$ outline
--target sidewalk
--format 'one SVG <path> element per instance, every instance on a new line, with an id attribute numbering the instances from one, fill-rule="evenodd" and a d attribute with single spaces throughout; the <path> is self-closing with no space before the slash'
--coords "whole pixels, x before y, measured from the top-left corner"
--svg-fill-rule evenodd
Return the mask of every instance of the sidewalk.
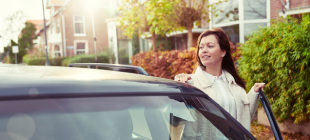
<path id="1" fill-rule="evenodd" d="M 251 132 L 254 137 L 258 139 L 256 140 L 274 140 L 273 131 L 272 133 L 271 127 L 261 125 L 256 122 L 258 121 L 252 121 L 251 126 Z M 302 134 L 298 133 L 296 134 L 282 133 L 283 139 L 286 140 L 310 140 L 310 136 L 303 136 Z"/>

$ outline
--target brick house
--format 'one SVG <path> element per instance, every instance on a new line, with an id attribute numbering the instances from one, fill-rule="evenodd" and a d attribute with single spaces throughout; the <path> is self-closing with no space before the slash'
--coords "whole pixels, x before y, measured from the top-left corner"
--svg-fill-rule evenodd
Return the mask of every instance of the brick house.
<path id="1" fill-rule="evenodd" d="M 47 0 L 46 7 L 50 12 L 51 17 L 47 23 L 46 28 L 47 38 L 49 54 L 52 57 L 64 57 L 77 55 L 82 54 L 94 54 L 95 52 L 99 52 L 106 51 L 108 47 L 107 26 L 105 21 L 109 16 L 107 10 L 108 6 L 104 3 L 108 0 L 93 0 L 92 2 L 85 0 Z M 42 28 L 37 34 L 40 38 L 40 46 L 41 48 L 45 46 L 44 32 Z"/>
<path id="2" fill-rule="evenodd" d="M 219 13 L 219 17 L 213 17 L 207 26 L 210 28 L 218 27 L 223 29 L 229 37 L 230 41 L 235 44 L 240 43 L 244 43 L 246 39 L 246 36 L 250 35 L 254 31 L 260 27 L 270 26 L 270 21 L 273 19 L 277 19 L 280 17 L 292 16 L 297 18 L 301 16 L 299 15 L 305 13 L 310 13 L 310 0 L 229 0 L 228 2 L 219 4 L 219 8 L 223 10 L 223 13 Z M 210 0 L 211 5 L 219 0 Z M 226 17 L 227 13 L 230 16 Z"/>
<path id="3" fill-rule="evenodd" d="M 260 27 L 270 26 L 270 21 L 273 19 L 277 19 L 280 17 L 292 16 L 300 19 L 300 14 L 306 13 L 310 13 L 310 0 L 228 0 L 228 2 L 224 2 L 220 3 L 217 7 L 224 11 L 221 13 L 219 12 L 217 17 L 212 17 L 210 14 L 211 20 L 209 23 L 203 21 L 200 27 L 193 27 L 193 43 L 196 43 L 198 37 L 204 30 L 214 28 L 221 28 L 225 31 L 229 38 L 232 43 L 236 44 L 245 42 L 247 36 Z M 187 48 L 187 30 L 180 32 L 176 32 L 171 34 L 167 34 L 172 44 L 173 49 L 183 50 Z M 149 38 L 141 39 L 142 48 L 150 48 L 151 44 L 151 40 Z M 214 4 L 220 0 L 209 0 L 209 4 Z"/>
<path id="4" fill-rule="evenodd" d="M 130 39 L 122 35 L 117 25 L 116 18 L 117 20 L 117 8 L 120 4 L 121 0 L 109 1 L 111 0 L 96 0 L 96 6 L 90 6 L 90 1 L 84 0 L 48 0 L 47 4 L 47 8 L 50 9 L 51 15 L 50 20 L 47 24 L 47 28 L 48 46 L 51 57 L 64 56 L 71 56 L 79 54 L 91 54 L 95 53 L 95 43 L 97 48 L 97 52 L 105 51 L 108 47 L 114 52 L 116 59 L 116 63 L 131 63 L 130 59 L 132 55 L 132 49 Z M 218 5 L 218 8 L 223 10 L 225 12 L 219 13 L 219 17 L 211 17 L 211 21 L 208 23 L 203 21 L 200 27 L 193 26 L 193 42 L 195 43 L 198 37 L 204 30 L 217 27 L 223 29 L 234 44 L 240 43 L 244 43 L 246 37 L 261 26 L 262 27 L 269 26 L 272 19 L 276 19 L 281 16 L 291 15 L 298 18 L 298 14 L 303 13 L 310 13 L 309 0 L 229 0 Z M 187 31 L 185 30 L 181 32 L 175 32 L 170 34 L 166 34 L 171 43 L 173 49 L 182 50 L 187 48 Z M 140 38 L 140 51 L 146 51 L 150 50 L 152 44 L 151 39 L 147 36 Z M 44 34 L 43 30 L 37 33 L 40 36 L 41 44 L 44 48 Z M 209 0 L 210 4 L 218 2 L 218 0 Z M 94 20 L 92 23 L 92 14 L 94 16 Z M 128 62 L 122 62 L 127 59 Z M 96 37 L 96 41 L 94 41 L 94 37 Z"/>

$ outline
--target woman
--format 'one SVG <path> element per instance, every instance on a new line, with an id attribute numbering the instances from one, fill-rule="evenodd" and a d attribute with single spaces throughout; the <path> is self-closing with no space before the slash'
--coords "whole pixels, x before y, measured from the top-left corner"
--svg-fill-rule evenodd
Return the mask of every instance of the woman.
<path id="1" fill-rule="evenodd" d="M 228 38 L 222 29 L 217 28 L 217 29 L 206 30 L 199 36 L 197 44 L 198 44 L 197 53 L 197 60 L 199 64 L 194 74 L 180 74 L 175 77 L 176 81 L 186 82 L 202 90 L 203 91 L 220 105 L 236 119 L 240 123 L 248 130 L 250 131 L 250 122 L 256 110 L 258 103 L 259 96 L 258 95 L 259 89 L 263 89 L 266 83 L 255 83 L 251 90 L 246 95 L 245 87 L 245 83 L 238 74 L 236 69 L 231 55 L 229 39 Z"/>

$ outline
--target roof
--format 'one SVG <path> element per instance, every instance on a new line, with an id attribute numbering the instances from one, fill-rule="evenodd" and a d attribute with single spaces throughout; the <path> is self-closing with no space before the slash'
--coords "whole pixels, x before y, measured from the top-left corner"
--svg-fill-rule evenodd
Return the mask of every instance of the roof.
<path id="1" fill-rule="evenodd" d="M 43 27 L 40 29 L 36 31 L 36 35 L 38 35 L 38 36 L 42 33 L 44 33 L 44 25 L 43 23 Z M 46 33 L 49 27 L 49 23 L 48 25 L 46 20 Z"/>
<path id="2" fill-rule="evenodd" d="M 52 15 L 51 14 L 51 18 L 57 15 L 63 11 L 67 8 L 68 5 L 69 7 L 69 3 L 70 5 L 73 0 L 66 0 L 63 6 L 57 11 Z"/>
<path id="3" fill-rule="evenodd" d="M 203 96 L 207 95 L 195 88 L 189 85 L 167 79 L 130 73 L 120 72 L 105 70 L 98 70 L 94 69 L 65 67 L 41 66 L 24 66 L 0 65 L 0 78 L 6 80 L 0 80 L 0 100 L 8 98 L 28 98 L 46 96 L 81 96 L 87 96 L 91 95 L 96 96 L 110 96 L 123 95 L 128 96 L 137 95 L 177 95 L 175 94 L 184 95 L 190 95 Z"/>
<path id="4" fill-rule="evenodd" d="M 48 7 L 51 7 L 52 5 L 53 3 L 53 5 L 62 6 L 61 8 L 52 15 L 51 14 L 51 18 L 50 20 L 46 20 L 46 28 L 49 27 L 52 17 L 56 16 L 58 14 L 64 10 L 65 10 L 68 5 L 69 5 L 71 1 L 74 1 L 72 0 L 55 0 L 55 2 L 53 1 L 51 1 L 51 4 L 47 3 L 48 4 L 47 8 L 47 9 L 49 9 Z M 42 32 L 44 30 L 43 26 L 42 28 L 40 28 L 38 32 L 35 34 L 39 35 L 41 31 Z"/>

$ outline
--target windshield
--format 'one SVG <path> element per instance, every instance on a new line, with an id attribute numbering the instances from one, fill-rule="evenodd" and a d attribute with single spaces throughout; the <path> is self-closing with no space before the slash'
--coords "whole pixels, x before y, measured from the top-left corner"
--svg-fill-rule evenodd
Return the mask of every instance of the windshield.
<path id="1" fill-rule="evenodd" d="M 220 111 L 217 107 L 208 100 L 200 97 L 164 96 L 153 96 L 141 97 L 112 97 L 80 98 L 53 99 L 33 100 L 5 101 L 0 102 L 0 139 L 25 140 L 120 140 L 181 140 L 186 140 L 193 139 L 197 140 L 218 139 L 249 139 L 250 135 L 244 133 L 245 131 L 227 119 L 227 116 Z"/>

